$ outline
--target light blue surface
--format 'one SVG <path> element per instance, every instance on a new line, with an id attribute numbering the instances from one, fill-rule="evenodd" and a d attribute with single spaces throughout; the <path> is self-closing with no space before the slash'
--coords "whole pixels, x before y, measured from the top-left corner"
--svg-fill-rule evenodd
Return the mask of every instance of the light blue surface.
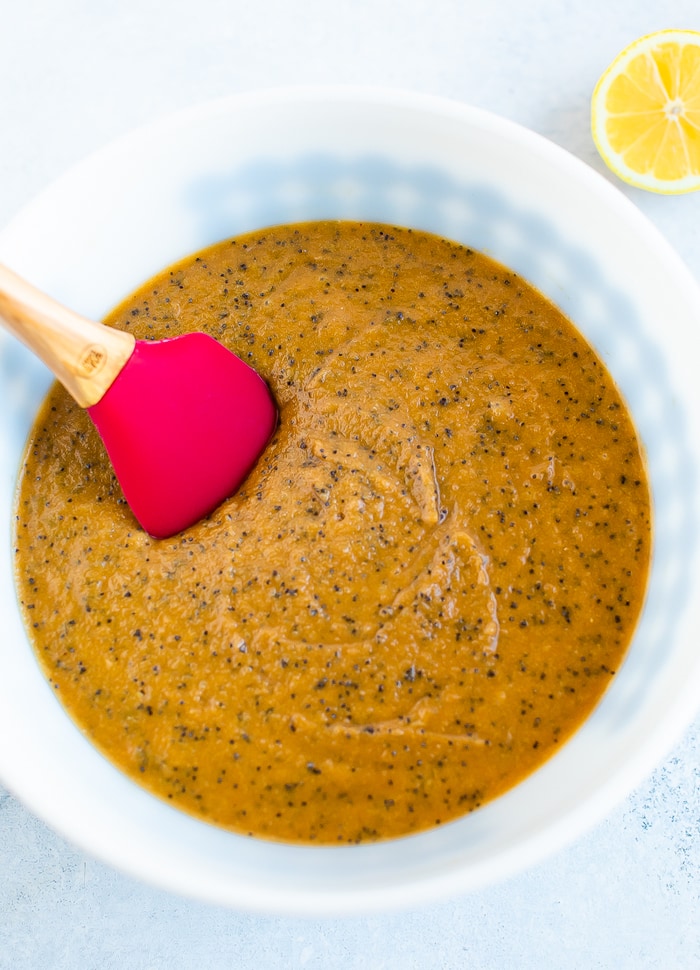
<path id="1" fill-rule="evenodd" d="M 90 2 L 86 0 L 26 0 L 4 10 L 0 33 L 0 225 L 69 165 L 123 132 L 168 111 L 233 92 L 288 83 L 376 83 L 453 97 L 504 115 L 545 135 L 603 172 L 588 132 L 589 95 L 599 74 L 619 49 L 641 34 L 672 25 L 700 29 L 698 0 L 646 0 L 563 4 L 558 0 L 498 0 L 478 4 L 468 0 L 335 0 L 271 0 L 258 4 L 236 0 Z M 319 922 L 241 915 L 179 899 L 139 884 L 81 855 L 36 821 L 13 797 L 0 789 L 0 969 L 9 968 L 229 968 L 511 968 L 700 969 L 700 719 L 650 779 L 589 835 L 534 869 L 492 889 L 410 913 Z M 626 193 L 653 220 L 700 279 L 700 194 L 675 198 L 656 197 L 626 188 Z"/>

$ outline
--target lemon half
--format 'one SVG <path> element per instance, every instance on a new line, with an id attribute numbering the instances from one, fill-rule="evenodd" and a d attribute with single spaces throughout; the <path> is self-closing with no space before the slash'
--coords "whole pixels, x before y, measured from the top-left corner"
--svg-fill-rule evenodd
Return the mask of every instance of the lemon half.
<path id="1" fill-rule="evenodd" d="M 655 192 L 671 194 L 700 190 L 700 32 L 687 30 L 664 30 L 640 38 L 620 53 L 600 78 L 592 96 L 592 131 L 595 144 L 608 167 L 623 180 L 635 186 Z"/>

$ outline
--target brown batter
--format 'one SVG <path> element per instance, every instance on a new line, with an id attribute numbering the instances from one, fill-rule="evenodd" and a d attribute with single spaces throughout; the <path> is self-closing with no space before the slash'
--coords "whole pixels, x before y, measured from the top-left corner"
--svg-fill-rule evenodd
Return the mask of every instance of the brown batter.
<path id="1" fill-rule="evenodd" d="M 224 242 L 156 277 L 113 313 L 110 322 L 146 339 L 205 329 L 254 366 L 269 381 L 281 409 L 278 433 L 241 491 L 209 518 L 171 540 L 153 541 L 134 523 L 88 416 L 54 387 L 33 429 L 19 486 L 16 529 L 16 575 L 26 623 L 42 665 L 68 711 L 90 738 L 128 774 L 185 811 L 241 832 L 281 840 L 328 843 L 374 840 L 402 835 L 455 819 L 509 788 L 541 764 L 590 713 L 625 654 L 643 600 L 651 542 L 649 492 L 638 442 L 622 401 L 601 361 L 557 310 L 516 275 L 477 253 L 426 234 L 376 225 L 329 222 L 272 229 Z"/>

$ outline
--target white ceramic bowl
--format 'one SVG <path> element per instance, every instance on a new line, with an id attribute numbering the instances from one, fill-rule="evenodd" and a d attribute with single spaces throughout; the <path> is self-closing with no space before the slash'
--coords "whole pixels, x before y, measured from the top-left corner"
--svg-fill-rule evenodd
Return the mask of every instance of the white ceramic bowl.
<path id="1" fill-rule="evenodd" d="M 38 669 L 24 632 L 14 596 L 9 534 L 15 478 L 25 437 L 49 377 L 11 338 L 0 339 L 0 517 L 7 531 L 0 563 L 0 739 L 0 778 L 30 809 L 82 849 L 156 885 L 204 899 L 256 911 L 314 915 L 374 911 L 480 887 L 539 859 L 596 821 L 652 768 L 692 715 L 700 689 L 698 531 L 699 515 L 700 385 L 697 374 L 700 327 L 700 292 L 676 255 L 629 201 L 609 183 L 566 152 L 514 124 L 455 103 L 393 92 L 295 89 L 231 98 L 180 114 L 121 140 L 71 171 L 28 207 L 0 236 L 0 259 L 79 311 L 98 318 L 153 272 L 193 250 L 233 234 L 271 224 L 326 217 L 371 219 L 430 230 L 485 251 L 531 280 L 569 315 L 606 360 L 631 408 L 647 452 L 655 506 L 655 547 L 647 604 L 630 653 L 592 717 L 562 750 L 526 782 L 472 815 L 425 834 L 378 845 L 335 848 L 285 846 L 239 837 L 185 816 L 140 789 L 97 753 L 65 714 Z"/>

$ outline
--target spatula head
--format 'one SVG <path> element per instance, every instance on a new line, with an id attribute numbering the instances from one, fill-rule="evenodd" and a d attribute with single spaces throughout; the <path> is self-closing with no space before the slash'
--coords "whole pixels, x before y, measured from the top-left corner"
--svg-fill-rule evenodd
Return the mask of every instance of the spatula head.
<path id="1" fill-rule="evenodd" d="M 275 429 L 278 413 L 267 384 L 250 366 L 206 334 L 195 333 L 155 342 L 138 341 L 131 357 L 101 400 L 87 410 L 102 438 L 125 497 L 139 523 L 153 537 L 166 538 L 197 522 L 235 492 L 255 464 Z"/>

